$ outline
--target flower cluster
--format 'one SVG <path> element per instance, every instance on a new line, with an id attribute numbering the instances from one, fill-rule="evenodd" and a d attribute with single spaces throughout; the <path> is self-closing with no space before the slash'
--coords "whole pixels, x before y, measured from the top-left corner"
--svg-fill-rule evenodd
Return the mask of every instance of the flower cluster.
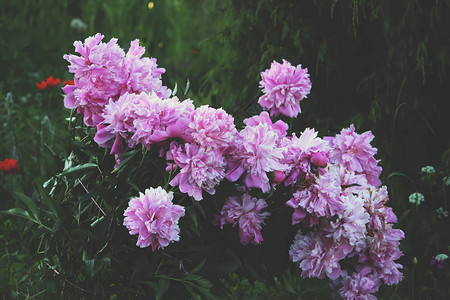
<path id="1" fill-rule="evenodd" d="M 47 89 L 52 89 L 56 87 L 61 83 L 61 79 L 57 78 L 52 77 L 54 76 L 49 76 L 44 82 L 44 80 L 39 83 L 36 83 L 36 87 L 41 91 L 45 91 Z"/>
<path id="2" fill-rule="evenodd" d="M 64 55 L 65 59 L 70 62 L 69 71 L 74 74 L 74 85 L 66 85 L 63 89 L 66 96 L 64 102 L 66 107 L 71 109 L 76 108 L 78 112 L 83 114 L 86 125 L 94 127 L 100 124 L 104 121 L 102 114 L 105 107 L 110 101 L 114 102 L 127 92 L 137 94 L 154 92 L 163 99 L 170 97 L 170 90 L 162 84 L 160 77 L 166 70 L 157 67 L 156 59 L 142 58 L 146 48 L 141 47 L 138 40 L 132 41 L 129 51 L 125 54 L 124 50 L 117 45 L 117 39 L 112 39 L 107 43 L 102 42 L 104 36 L 99 33 L 86 39 L 84 43 L 78 41 L 74 43 L 75 51 L 81 55 Z"/>
<path id="3" fill-rule="evenodd" d="M 223 110 L 205 106 L 195 107 L 192 100 L 170 97 L 170 92 L 159 80 L 165 69 L 157 68 L 156 59 L 141 58 L 145 50 L 135 40 L 126 54 L 117 44 L 116 38 L 104 44 L 100 33 L 83 42 L 75 42 L 76 51 L 82 56 L 68 55 L 63 56 L 70 62 L 69 71 L 75 74 L 74 85 L 64 86 L 66 108 L 75 108 L 84 115 L 84 123 L 97 129 L 94 139 L 101 147 L 111 148 L 111 153 L 117 155 L 140 144 L 147 148 L 156 147 L 166 160 L 170 180 L 168 184 L 200 202 L 207 194 L 214 195 L 219 184 L 225 179 L 236 184 L 237 192 L 228 197 L 214 223 L 222 228 L 227 223 L 239 228 L 240 243 L 245 244 L 263 242 L 262 226 L 270 214 L 267 201 L 251 196 L 254 189 L 261 195 L 281 189 L 288 195 L 285 209 L 292 211 L 292 223 L 298 230 L 289 252 L 292 261 L 299 264 L 303 277 L 329 278 L 338 294 L 345 298 L 372 298 L 382 282 L 389 285 L 401 281 L 400 265 L 395 262 L 402 254 L 398 246 L 404 235 L 402 231 L 393 227 L 397 219 L 391 208 L 387 207 L 388 195 L 386 187 L 382 186 L 379 177 L 382 170 L 374 156 L 378 151 L 370 144 L 374 137 L 370 131 L 358 134 L 353 124 L 334 137 L 320 138 L 314 129 L 306 128 L 300 135 L 288 134 L 289 125 L 281 120 L 273 122 L 270 115 L 283 115 L 294 117 L 300 112 L 300 102 L 310 92 L 311 84 L 307 70 L 283 60 L 283 64 L 273 63 L 270 69 L 262 72 L 261 86 L 265 94 L 258 102 L 268 111 L 245 119 L 242 130 L 236 129 L 233 117 Z M 181 206 L 172 204 L 173 195 L 158 187 L 130 200 L 124 223 L 132 234 L 139 234 L 137 245 L 141 247 L 164 248 L 171 242 L 179 239 L 178 219 L 185 214 Z"/>
<path id="4" fill-rule="evenodd" d="M 411 194 L 410 194 L 409 198 L 409 202 L 413 204 L 419 205 L 426 200 L 422 193 L 416 192 Z"/>
<path id="5" fill-rule="evenodd" d="M 0 171 L 1 171 L 6 174 L 15 173 L 19 173 L 20 169 L 20 167 L 19 163 L 16 159 L 10 158 L 12 159 L 7 158 L 2 161 L 0 161 Z"/>

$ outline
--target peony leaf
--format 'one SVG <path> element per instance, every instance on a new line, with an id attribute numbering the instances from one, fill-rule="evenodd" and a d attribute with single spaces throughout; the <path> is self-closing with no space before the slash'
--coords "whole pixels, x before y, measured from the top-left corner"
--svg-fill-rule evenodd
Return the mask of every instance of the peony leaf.
<path id="1" fill-rule="evenodd" d="M 35 220 L 39 220 L 39 210 L 37 206 L 32 199 L 24 194 L 16 191 L 12 193 L 27 206 L 30 210 Z"/>
<path id="2" fill-rule="evenodd" d="M 95 168 L 97 167 L 97 164 L 93 163 L 85 163 L 87 164 L 78 165 L 67 170 L 57 175 L 57 177 L 59 177 L 67 175 L 75 172 L 82 171 Z"/>

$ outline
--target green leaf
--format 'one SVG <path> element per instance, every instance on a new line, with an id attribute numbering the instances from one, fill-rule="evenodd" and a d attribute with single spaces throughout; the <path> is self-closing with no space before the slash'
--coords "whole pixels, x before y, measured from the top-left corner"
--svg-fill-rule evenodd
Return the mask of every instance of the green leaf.
<path id="1" fill-rule="evenodd" d="M 175 84 L 174 88 L 172 92 L 172 96 L 176 96 L 178 87 L 177 86 L 177 82 L 175 82 Z"/>
<path id="2" fill-rule="evenodd" d="M 59 177 L 67 175 L 75 172 L 84 171 L 90 169 L 97 168 L 97 164 L 93 163 L 85 163 L 87 164 L 78 165 L 62 172 L 56 176 Z"/>
<path id="3" fill-rule="evenodd" d="M 127 163 L 129 161 L 137 154 L 139 150 L 137 149 L 136 149 L 129 152 L 126 152 L 119 156 L 120 162 L 118 167 L 111 172 L 113 173 L 120 173 Z"/>
<path id="4" fill-rule="evenodd" d="M 39 220 L 39 210 L 37 206 L 32 199 L 24 194 L 16 191 L 12 193 L 27 206 L 30 210 L 35 220 Z"/>
<path id="5" fill-rule="evenodd" d="M 0 214 L 6 214 L 14 216 L 16 216 L 28 219 L 28 220 L 35 221 L 29 214 L 28 212 L 22 209 L 18 208 L 11 208 L 11 209 L 4 211 L 0 211 Z"/>
<path id="6" fill-rule="evenodd" d="M 207 258 L 204 258 L 198 265 L 191 270 L 190 269 L 190 273 L 196 273 L 201 270 L 201 268 L 205 265 Z"/>
<path id="7" fill-rule="evenodd" d="M 170 281 L 164 278 L 160 278 L 159 283 L 154 287 L 155 293 L 155 298 L 158 300 L 162 298 L 165 293 L 168 289 L 170 285 Z"/>
<path id="8" fill-rule="evenodd" d="M 188 91 L 189 93 L 190 83 L 189 79 L 188 77 L 187 81 L 184 93 L 185 96 L 187 96 Z"/>
<path id="9" fill-rule="evenodd" d="M 86 272 L 89 278 L 92 278 L 94 275 L 94 273 L 95 259 L 91 259 L 89 260 L 85 260 L 85 262 Z"/>

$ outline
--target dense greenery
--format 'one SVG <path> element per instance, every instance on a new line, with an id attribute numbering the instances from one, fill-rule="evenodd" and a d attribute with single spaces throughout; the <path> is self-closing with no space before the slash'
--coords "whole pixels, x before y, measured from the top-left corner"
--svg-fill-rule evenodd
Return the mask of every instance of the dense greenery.
<path id="1" fill-rule="evenodd" d="M 218 231 L 207 218 L 220 206 L 211 201 L 188 203 L 182 239 L 191 242 L 175 244 L 160 252 L 137 248 L 123 225 L 123 211 L 129 198 L 148 187 L 159 185 L 158 176 L 153 170 L 164 167 L 157 154 L 140 148 L 123 154 L 128 163 L 113 172 L 114 160 L 93 142 L 93 132 L 83 125 L 80 118 L 65 108 L 58 90 L 39 91 L 34 84 L 50 76 L 70 79 L 63 53 L 73 53 L 73 42 L 102 31 L 108 39 L 116 36 L 124 46 L 138 37 L 147 50 L 146 56 L 157 57 L 159 66 L 167 68 L 162 81 L 173 90 L 176 85 L 179 98 L 189 97 L 199 104 L 223 107 L 240 120 L 260 110 L 256 102 L 261 93 L 258 87 L 260 72 L 268 68 L 273 60 L 285 59 L 308 68 L 313 86 L 311 94 L 302 103 L 302 114 L 291 124 L 296 133 L 313 126 L 323 136 L 334 134 L 353 123 L 359 132 L 372 130 L 383 168 L 382 181 L 389 188 L 391 206 L 399 217 L 398 227 L 405 231 L 406 238 L 401 244 L 404 279 L 398 286 L 384 287 L 377 295 L 384 299 L 446 299 L 450 297 L 448 264 L 442 269 L 430 265 L 431 257 L 441 253 L 450 254 L 449 217 L 438 217 L 437 208 L 448 210 L 448 187 L 442 179 L 450 174 L 449 119 L 444 108 L 450 91 L 450 20 L 450 1 L 372 1 L 368 0 L 298 1 L 281 0 L 249 1 L 226 0 L 216 1 L 155 1 L 151 10 L 148 2 L 135 0 L 93 1 L 13 1 L 0 4 L 0 100 L 0 160 L 10 156 L 20 160 L 21 174 L 0 175 L 0 294 L 5 298 L 102 298 L 121 299 L 149 295 L 171 299 L 176 296 L 199 298 L 329 298 L 330 291 L 323 281 L 301 278 L 297 266 L 288 262 L 288 244 L 279 246 L 279 241 L 294 234 L 289 224 L 263 233 L 267 242 L 260 246 L 240 246 L 232 229 Z M 408 195 L 420 191 L 426 198 L 421 206 L 408 203 Z M 86 23 L 86 28 L 73 28 L 70 23 L 76 17 Z M 427 175 L 420 171 L 426 165 L 435 166 L 436 174 Z M 281 213 L 278 218 L 290 219 Z"/>

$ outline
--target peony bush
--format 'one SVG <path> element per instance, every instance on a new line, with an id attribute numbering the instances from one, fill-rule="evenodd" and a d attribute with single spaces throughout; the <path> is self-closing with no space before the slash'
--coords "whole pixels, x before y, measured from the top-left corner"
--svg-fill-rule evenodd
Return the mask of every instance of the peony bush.
<path id="1" fill-rule="evenodd" d="M 272 120 L 275 116 L 297 117 L 301 112 L 300 103 L 310 93 L 311 87 L 308 71 L 285 60 L 281 64 L 274 61 L 269 69 L 262 72 L 260 85 L 263 94 L 258 101 L 264 111 L 244 119 L 242 129 L 237 125 L 234 118 L 222 109 L 205 106 L 195 107 L 192 99 L 179 100 L 162 82 L 163 68 L 158 68 L 156 59 L 143 57 L 145 50 L 135 39 L 126 53 L 117 43 L 116 38 L 103 43 L 104 35 L 98 34 L 83 41 L 74 42 L 76 54 L 65 55 L 74 83 L 63 87 L 65 106 L 82 114 L 84 123 L 95 131 L 93 141 L 114 156 L 116 171 L 127 166 L 127 154 L 140 149 L 157 153 L 155 163 L 165 163 L 157 186 L 148 186 L 144 192 L 130 199 L 124 210 L 123 224 L 131 235 L 137 235 L 136 245 L 142 248 L 151 246 L 152 251 L 164 251 L 183 238 L 183 225 L 179 225 L 188 207 L 187 197 L 197 202 L 213 202 L 217 209 L 216 213 L 208 216 L 210 225 L 222 229 L 230 227 L 234 229 L 241 244 L 256 248 L 264 243 L 264 229 L 274 224 L 270 219 L 280 211 L 286 212 L 294 235 L 288 242 L 291 246 L 285 255 L 301 269 L 301 276 L 328 280 L 337 297 L 348 299 L 372 299 L 382 283 L 389 285 L 398 283 L 402 278 L 402 265 L 396 262 L 402 255 L 399 246 L 404 234 L 401 230 L 393 228 L 398 219 L 388 204 L 388 192 L 379 179 L 382 169 L 375 157 L 377 150 L 370 144 L 374 137 L 370 131 L 359 134 L 352 124 L 335 136 L 320 137 L 318 132 L 309 127 L 299 133 L 291 132 L 288 124 L 282 120 Z M 226 191 L 226 195 L 216 196 L 217 190 Z"/>

